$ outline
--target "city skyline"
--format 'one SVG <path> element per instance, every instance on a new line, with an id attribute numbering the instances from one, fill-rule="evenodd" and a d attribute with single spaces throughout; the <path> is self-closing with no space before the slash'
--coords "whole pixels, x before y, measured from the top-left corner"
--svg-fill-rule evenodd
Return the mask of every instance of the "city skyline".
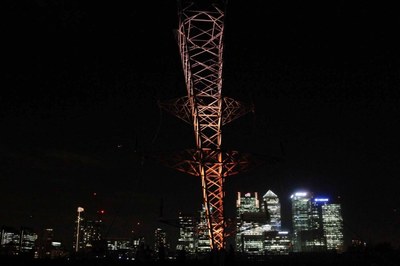
<path id="1" fill-rule="evenodd" d="M 204 208 L 196 210 L 177 213 L 175 219 L 166 220 L 154 228 L 151 228 L 152 234 L 148 235 L 141 231 L 139 226 L 135 229 L 139 231 L 129 231 L 119 235 L 108 235 L 112 221 L 112 217 L 107 217 L 107 212 L 103 209 L 89 209 L 79 206 L 75 212 L 75 220 L 69 222 L 74 225 L 72 231 L 60 238 L 60 232 L 56 232 L 54 228 L 42 227 L 38 227 L 34 228 L 29 225 L 23 225 L 15 227 L 4 224 L 0 226 L 8 231 L 28 230 L 40 237 L 45 232 L 51 231 L 51 239 L 58 242 L 66 251 L 75 252 L 79 249 L 83 249 L 83 244 L 91 241 L 104 239 L 108 240 L 121 239 L 143 239 L 144 243 L 150 247 L 154 246 L 154 231 L 161 230 L 165 233 L 169 232 L 167 239 L 172 251 L 179 246 L 180 238 L 187 237 L 181 230 L 191 232 L 193 231 L 195 226 L 205 226 L 204 221 Z M 291 234 L 294 233 L 293 220 L 293 202 L 288 210 L 283 210 L 290 213 L 289 217 L 281 220 L 282 212 L 280 201 L 281 197 L 270 190 L 263 192 L 252 191 L 242 192 L 238 191 L 236 194 L 234 210 L 234 217 L 226 217 L 236 223 L 240 221 L 239 215 L 246 212 L 251 213 L 261 213 L 265 212 L 265 204 L 269 204 L 268 211 L 271 219 L 266 228 L 260 228 L 257 230 L 278 231 L 285 231 Z M 321 198 L 317 195 L 321 194 L 305 190 L 294 191 L 290 198 L 292 202 L 293 195 L 300 197 L 307 195 L 307 198 L 340 204 L 337 199 Z M 347 246 L 351 246 L 351 240 L 364 240 L 355 238 L 348 238 Z M 228 243 L 235 244 L 235 237 L 231 236 Z M 346 234 L 351 236 L 351 231 L 345 229 Z M 79 238 L 80 247 L 75 246 Z M 170 231 L 171 227 L 175 227 L 176 231 Z M 77 228 L 79 228 L 80 235 L 77 235 Z M 63 239 L 69 241 L 59 242 Z M 271 201 L 272 197 L 277 199 Z M 261 198 L 257 195 L 261 193 Z M 183 242 L 188 241 L 183 238 Z M 191 247 L 192 252 L 195 247 Z M 279 206 L 276 210 L 274 207 Z M 232 226 L 229 230 L 233 230 Z M 323 193 L 324 196 L 328 193 Z"/>
<path id="2" fill-rule="evenodd" d="M 7 2 L 4 59 L 4 81 L 0 95 L 1 145 L 0 185 L 3 189 L 0 202 L 0 224 L 52 227 L 57 232 L 72 232 L 76 208 L 104 209 L 110 218 L 110 234 L 121 234 L 141 224 L 143 230 L 152 234 L 159 218 L 174 219 L 177 213 L 200 209 L 202 200 L 200 179 L 164 167 L 151 158 L 154 153 L 180 150 L 194 147 L 192 128 L 158 109 L 157 101 L 181 96 L 185 93 L 184 80 L 177 46 L 173 31 L 177 24 L 176 0 L 140 4 L 92 4 L 71 1 L 64 5 L 62 1 L 19 3 Z M 230 0 L 227 6 L 224 51 L 223 91 L 225 95 L 254 105 L 256 112 L 247 114 L 223 129 L 224 147 L 251 153 L 262 158 L 280 158 L 226 179 L 226 194 L 227 214 L 233 214 L 236 191 L 254 191 L 265 187 L 280 195 L 289 195 L 296 190 L 324 191 L 341 198 L 345 221 L 354 234 L 371 243 L 388 242 L 400 247 L 399 214 L 395 181 L 399 174 L 399 53 L 394 31 L 399 25 L 395 8 L 385 5 L 336 3 L 328 4 L 303 3 L 292 5 L 254 1 L 249 5 Z M 288 217 L 289 198 L 281 197 L 283 216 Z M 145 220 L 155 222 L 148 228 L 142 224 Z"/>
<path id="3" fill-rule="evenodd" d="M 181 230 L 182 223 L 193 223 L 192 227 L 201 222 L 203 209 L 180 211 L 174 216 L 167 220 L 159 221 L 158 225 L 153 221 L 138 221 L 135 228 L 124 232 L 117 229 L 118 234 L 109 234 L 115 217 L 108 216 L 106 210 L 102 209 L 88 209 L 85 204 L 76 208 L 74 220 L 69 221 L 72 226 L 72 231 L 68 232 L 57 232 L 58 224 L 53 228 L 46 227 L 33 227 L 30 225 L 10 226 L 6 224 L 0 225 L 6 228 L 10 228 L 17 231 L 21 228 L 27 228 L 39 236 L 45 231 L 52 230 L 52 239 L 59 242 L 66 251 L 77 252 L 76 239 L 83 239 L 79 241 L 88 241 L 93 233 L 100 239 L 139 239 L 143 238 L 144 244 L 150 247 L 154 246 L 154 231 L 161 228 L 167 235 L 167 240 L 172 252 L 179 246 L 180 239 L 182 234 Z M 255 191 L 237 192 L 233 208 L 234 210 L 227 218 L 232 222 L 237 222 L 240 220 L 237 215 L 242 212 L 263 212 L 265 207 L 265 200 L 272 195 L 277 198 L 279 205 L 277 216 L 279 220 L 272 219 L 270 224 L 271 228 L 259 228 L 259 230 L 276 231 L 287 231 L 290 235 L 294 233 L 292 208 L 294 207 L 292 202 L 289 206 L 281 207 L 280 202 L 282 198 L 280 195 L 276 195 L 272 190 L 268 189 L 269 190 L 261 192 Z M 291 195 L 287 197 L 292 201 L 293 195 L 307 195 L 311 199 L 322 199 L 340 204 L 340 200 L 327 197 L 328 193 L 320 193 L 304 189 L 293 191 Z M 351 228 L 344 227 L 345 241 L 344 251 L 351 246 L 353 240 L 364 242 L 365 240 L 354 234 Z M 83 224 L 79 227 L 81 231 L 85 227 L 89 226 L 88 235 L 83 236 L 83 230 L 80 237 L 76 234 L 77 222 L 79 219 Z M 227 239 L 230 244 L 234 245 L 237 238 L 232 236 Z M 244 199 L 245 206 L 239 208 L 240 198 Z M 148 232 L 142 231 L 141 226 L 147 226 Z M 251 195 L 255 195 L 256 203 L 252 202 L 253 198 Z M 189 227 L 182 230 L 189 231 L 194 229 Z M 270 216 L 275 212 L 269 209 Z M 229 225 L 231 231 L 234 228 Z M 319 195 L 324 195 L 323 199 Z M 190 220 L 185 222 L 185 218 Z M 93 227 L 98 229 L 89 229 Z M 82 245 L 79 249 L 83 249 Z M 192 246 L 191 250 L 194 250 Z"/>

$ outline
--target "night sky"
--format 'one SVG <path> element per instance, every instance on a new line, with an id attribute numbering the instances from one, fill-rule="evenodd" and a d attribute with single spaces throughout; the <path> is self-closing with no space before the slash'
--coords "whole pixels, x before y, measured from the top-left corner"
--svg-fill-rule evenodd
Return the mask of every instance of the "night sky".
<path id="1" fill-rule="evenodd" d="M 178 21 L 176 0 L 140 1 L 149 3 L 140 5 L 94 1 L 7 1 L 3 9 L 2 50 L 2 74 L 0 96 L 0 189 L 0 225 L 32 227 L 36 229 L 54 228 L 56 237 L 69 247 L 71 243 L 77 206 L 84 207 L 88 216 L 94 216 L 99 208 L 106 211 L 103 217 L 107 237 L 127 237 L 132 230 L 142 233 L 151 241 L 155 227 L 162 227 L 168 231 L 172 241 L 177 238 L 175 227 L 158 221 L 160 217 L 173 223 L 180 212 L 196 213 L 202 205 L 200 179 L 163 166 L 152 158 L 155 154 L 172 152 L 195 147 L 193 127 L 159 109 L 157 102 L 184 96 L 186 92 L 178 47 L 173 33 Z M 283 226 L 290 230 L 290 194 L 303 188 L 318 195 L 341 199 L 347 241 L 357 238 L 372 243 L 389 242 L 395 247 L 400 246 L 400 202 L 398 190 L 400 171 L 400 109 L 400 57 L 397 39 L 399 27 L 398 9 L 388 4 L 343 1 L 295 3 L 282 1 L 230 1 L 227 5 L 224 41 L 223 95 L 255 106 L 255 111 L 223 127 L 223 148 L 251 153 L 261 158 L 277 157 L 281 160 L 263 164 L 248 171 L 226 179 L 226 203 L 227 217 L 234 217 L 236 191 L 259 192 L 260 197 L 270 189 L 278 195 L 282 203 Z"/>

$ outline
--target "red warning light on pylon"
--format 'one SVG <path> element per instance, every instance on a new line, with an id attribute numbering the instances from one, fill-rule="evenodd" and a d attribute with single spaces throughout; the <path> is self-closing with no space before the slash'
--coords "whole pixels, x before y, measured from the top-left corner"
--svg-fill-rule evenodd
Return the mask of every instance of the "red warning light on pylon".
<path id="1" fill-rule="evenodd" d="M 105 214 L 105 210 L 101 209 L 103 210 L 99 210 L 100 215 L 101 214 Z"/>

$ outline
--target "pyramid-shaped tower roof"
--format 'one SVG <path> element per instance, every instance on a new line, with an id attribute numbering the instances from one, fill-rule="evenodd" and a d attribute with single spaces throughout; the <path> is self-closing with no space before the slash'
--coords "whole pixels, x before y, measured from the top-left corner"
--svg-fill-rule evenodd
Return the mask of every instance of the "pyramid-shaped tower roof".
<path id="1" fill-rule="evenodd" d="M 274 198 L 278 197 L 275 193 L 270 190 L 269 189 L 263 197 L 264 198 Z"/>

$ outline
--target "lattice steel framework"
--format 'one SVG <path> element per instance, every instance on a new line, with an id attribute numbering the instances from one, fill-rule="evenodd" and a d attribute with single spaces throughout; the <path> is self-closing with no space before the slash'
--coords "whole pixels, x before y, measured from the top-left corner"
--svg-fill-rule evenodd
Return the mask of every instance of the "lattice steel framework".
<path id="1" fill-rule="evenodd" d="M 168 157 L 170 165 L 179 170 L 193 175 L 201 177 L 203 196 L 203 202 L 206 209 L 206 216 L 210 233 L 210 242 L 211 248 L 220 250 L 225 248 L 226 222 L 224 218 L 224 178 L 229 175 L 237 173 L 240 169 L 248 167 L 246 157 L 240 155 L 236 152 L 222 152 L 221 147 L 222 134 L 221 129 L 222 125 L 230 122 L 251 110 L 240 103 L 228 97 L 222 97 L 223 38 L 224 26 L 224 16 L 225 2 L 221 0 L 190 1 L 184 0 L 179 3 L 179 22 L 177 32 L 177 40 L 179 47 L 187 92 L 187 96 L 159 104 L 162 108 L 172 113 L 184 121 L 193 125 L 196 144 L 196 150 L 187 150 L 175 157 Z"/>

